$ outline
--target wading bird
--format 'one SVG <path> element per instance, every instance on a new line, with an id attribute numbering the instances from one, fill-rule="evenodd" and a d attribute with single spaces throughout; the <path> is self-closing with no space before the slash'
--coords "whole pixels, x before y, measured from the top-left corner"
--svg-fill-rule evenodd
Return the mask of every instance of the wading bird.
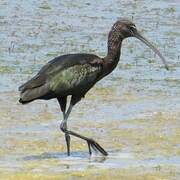
<path id="1" fill-rule="evenodd" d="M 164 58 L 158 50 L 144 37 L 140 33 L 136 28 L 135 24 L 130 21 L 125 19 L 121 19 L 116 22 L 112 27 L 108 37 L 108 50 L 107 55 L 103 58 L 98 57 L 97 55 L 91 54 L 70 54 L 64 55 L 57 57 L 50 61 L 31 79 L 21 86 L 19 88 L 20 94 L 20 98 L 19 103 L 25 104 L 33 101 L 37 99 L 50 100 L 48 99 L 57 98 L 63 115 L 63 119 L 60 125 L 60 129 L 62 130 L 65 135 L 65 139 L 67 147 L 67 151 L 68 157 L 70 154 L 70 136 L 74 136 L 82 139 L 86 141 L 89 149 L 89 153 L 91 154 L 93 149 L 101 153 L 106 156 L 108 154 L 94 139 L 88 138 L 68 129 L 67 124 L 67 120 L 70 114 L 72 109 L 76 103 L 78 103 L 95 84 L 104 77 L 111 73 L 114 70 L 118 63 L 120 58 L 122 41 L 126 38 L 131 37 L 136 37 L 144 43 L 154 51 L 162 60 L 164 64 L 166 69 L 168 70 L 168 66 Z M 66 111 L 67 96 L 71 96 L 70 104 Z"/>

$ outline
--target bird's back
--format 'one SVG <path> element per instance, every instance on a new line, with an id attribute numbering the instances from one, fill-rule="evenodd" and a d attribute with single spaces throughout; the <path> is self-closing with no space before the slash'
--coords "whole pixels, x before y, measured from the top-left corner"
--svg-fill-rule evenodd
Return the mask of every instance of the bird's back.
<path id="1" fill-rule="evenodd" d="M 41 69 L 36 76 L 35 76 L 30 80 L 18 88 L 21 92 L 21 97 L 20 102 L 23 103 L 29 102 L 35 99 L 46 99 L 55 98 L 58 94 L 59 96 L 68 95 L 74 93 L 78 93 L 77 91 L 84 90 L 88 89 L 94 82 L 101 70 L 100 71 L 101 67 L 97 62 L 102 60 L 97 56 L 92 54 L 68 54 L 70 55 L 65 55 L 57 57 L 50 61 L 44 66 Z"/>

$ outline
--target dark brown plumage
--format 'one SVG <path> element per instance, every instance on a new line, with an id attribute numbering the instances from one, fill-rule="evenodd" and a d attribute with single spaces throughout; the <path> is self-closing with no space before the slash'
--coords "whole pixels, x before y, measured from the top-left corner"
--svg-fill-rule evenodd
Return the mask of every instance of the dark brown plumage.
<path id="1" fill-rule="evenodd" d="M 108 39 L 108 52 L 104 59 L 92 54 L 70 54 L 57 57 L 48 63 L 39 71 L 37 75 L 23 85 L 19 87 L 20 93 L 20 98 L 19 102 L 23 104 L 28 103 L 37 99 L 42 99 L 49 100 L 47 99 L 57 98 L 58 101 L 62 110 L 64 119 L 61 124 L 60 129 L 65 133 L 65 137 L 67 145 L 67 150 L 68 156 L 70 153 L 70 135 L 78 137 L 87 141 L 89 149 L 89 153 L 91 154 L 91 146 L 95 151 L 100 151 L 103 155 L 107 155 L 107 153 L 98 143 L 93 140 L 78 134 L 72 131 L 68 130 L 67 125 L 67 120 L 73 106 L 83 98 L 88 91 L 88 90 L 92 88 L 94 84 L 105 76 L 112 72 L 117 65 L 120 57 L 120 52 L 121 46 L 123 39 L 130 37 L 135 37 L 139 39 L 147 45 L 154 51 L 159 55 L 165 65 L 166 69 L 169 69 L 163 57 L 157 49 L 141 35 L 137 30 L 135 25 L 131 21 L 122 19 L 116 22 L 113 26 L 109 34 Z M 68 110 L 66 111 L 67 96 L 71 96 L 70 104 Z"/>

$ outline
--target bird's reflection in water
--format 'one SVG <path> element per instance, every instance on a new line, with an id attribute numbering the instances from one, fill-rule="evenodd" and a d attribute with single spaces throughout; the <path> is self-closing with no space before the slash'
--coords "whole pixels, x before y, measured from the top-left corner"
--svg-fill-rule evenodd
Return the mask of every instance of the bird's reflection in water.
<path id="1" fill-rule="evenodd" d="M 68 162 L 74 161 L 78 162 L 77 161 L 81 162 L 80 161 L 92 163 L 93 162 L 97 162 L 102 163 L 108 158 L 105 156 L 100 155 L 97 153 L 93 153 L 90 157 L 89 154 L 86 152 L 79 151 L 77 152 L 72 152 L 70 158 L 69 156 L 68 158 L 66 153 L 51 152 L 45 153 L 38 155 L 27 156 L 23 157 L 24 162 L 25 161 L 29 161 L 44 160 L 53 159 L 57 159 Z M 67 168 L 69 168 L 68 165 Z"/>

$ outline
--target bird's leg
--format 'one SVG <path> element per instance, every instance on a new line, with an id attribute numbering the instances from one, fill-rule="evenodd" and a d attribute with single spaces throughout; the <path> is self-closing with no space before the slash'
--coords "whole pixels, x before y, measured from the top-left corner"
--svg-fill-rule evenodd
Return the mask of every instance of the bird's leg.
<path id="1" fill-rule="evenodd" d="M 77 132 L 75 132 L 68 130 L 67 125 L 67 120 L 72 110 L 73 106 L 77 103 L 79 99 L 73 99 L 73 97 L 72 97 L 69 107 L 66 113 L 64 111 L 63 115 L 64 113 L 64 118 L 63 122 L 62 122 L 60 127 L 61 129 L 65 134 L 65 139 L 66 139 L 68 155 L 70 155 L 70 136 L 68 135 L 71 135 L 82 139 L 86 141 L 87 141 L 88 146 L 89 150 L 89 154 L 91 155 L 92 154 L 91 147 L 96 151 L 98 151 L 102 153 L 103 155 L 107 156 L 108 154 L 97 142 L 92 139 L 86 137 L 76 133 Z"/>
<path id="2" fill-rule="evenodd" d="M 65 120 L 64 119 L 60 125 L 60 129 L 65 133 L 65 139 L 67 147 L 67 155 L 70 156 L 70 136 L 67 132 L 67 121 Z"/>
<path id="3" fill-rule="evenodd" d="M 67 129 L 67 120 L 70 113 L 72 109 L 72 105 L 71 107 L 70 105 L 66 114 L 64 110 L 63 113 L 63 115 L 64 119 L 60 125 L 60 129 L 65 133 L 65 139 L 67 147 L 67 154 L 69 157 L 70 153 L 70 136 Z"/>
<path id="4" fill-rule="evenodd" d="M 89 147 L 92 147 L 96 152 L 98 150 L 100 152 L 104 155 L 107 156 L 108 154 L 97 142 L 92 139 L 86 137 L 76 133 L 72 131 L 69 131 L 68 129 L 68 134 L 71 135 L 72 135 L 79 138 L 86 140 L 88 144 L 89 150 L 90 155 L 92 152 L 91 153 L 91 148 Z"/>
<path id="5" fill-rule="evenodd" d="M 68 133 L 67 132 L 67 119 L 69 115 L 70 111 L 70 108 L 67 112 L 66 114 L 66 112 L 67 96 L 63 96 L 65 97 L 59 97 L 57 98 L 60 105 L 61 109 L 63 113 L 63 120 L 61 124 L 60 123 L 60 128 L 65 134 L 65 139 L 67 147 L 67 153 L 69 157 L 70 154 L 70 137 Z"/>

